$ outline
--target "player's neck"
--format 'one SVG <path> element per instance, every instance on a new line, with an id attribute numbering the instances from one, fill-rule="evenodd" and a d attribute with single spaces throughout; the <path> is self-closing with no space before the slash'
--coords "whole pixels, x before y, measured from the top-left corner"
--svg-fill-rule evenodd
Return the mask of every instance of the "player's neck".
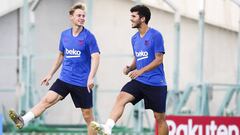
<path id="1" fill-rule="evenodd" d="M 83 30 L 83 26 L 73 26 L 72 29 L 72 34 L 74 37 L 78 36 L 81 31 Z"/>
<path id="2" fill-rule="evenodd" d="M 149 28 L 148 25 L 144 24 L 142 25 L 140 25 L 142 26 L 138 29 L 141 37 L 143 37 L 145 35 Z"/>

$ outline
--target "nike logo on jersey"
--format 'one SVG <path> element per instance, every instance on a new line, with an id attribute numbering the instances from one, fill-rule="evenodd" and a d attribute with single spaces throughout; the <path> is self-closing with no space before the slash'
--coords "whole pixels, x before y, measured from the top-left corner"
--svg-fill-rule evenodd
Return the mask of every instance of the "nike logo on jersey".
<path id="1" fill-rule="evenodd" d="M 137 56 L 137 61 L 142 60 L 148 58 L 148 52 L 146 51 L 141 51 L 139 52 L 135 52 L 136 58 Z"/>
<path id="2" fill-rule="evenodd" d="M 81 53 L 81 51 L 73 49 L 70 50 L 66 49 L 65 50 L 66 58 L 73 58 L 80 57 Z"/>

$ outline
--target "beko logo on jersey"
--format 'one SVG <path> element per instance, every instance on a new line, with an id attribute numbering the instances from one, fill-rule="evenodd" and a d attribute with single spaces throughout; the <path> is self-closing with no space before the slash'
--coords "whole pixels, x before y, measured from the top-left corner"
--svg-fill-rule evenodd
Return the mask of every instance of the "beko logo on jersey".
<path id="1" fill-rule="evenodd" d="M 81 51 L 73 49 L 71 50 L 66 49 L 65 51 L 68 56 L 65 57 L 67 58 L 71 58 L 80 57 L 81 53 Z"/>
<path id="2" fill-rule="evenodd" d="M 137 61 L 148 58 L 148 52 L 146 51 L 141 51 L 139 52 L 135 52 L 137 59 Z"/>

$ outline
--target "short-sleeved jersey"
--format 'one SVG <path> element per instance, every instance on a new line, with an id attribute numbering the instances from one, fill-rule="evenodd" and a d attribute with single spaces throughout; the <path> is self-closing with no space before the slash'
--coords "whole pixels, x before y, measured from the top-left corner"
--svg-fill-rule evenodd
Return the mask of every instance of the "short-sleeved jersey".
<path id="1" fill-rule="evenodd" d="M 87 86 L 87 82 L 91 67 L 91 54 L 98 52 L 99 52 L 99 49 L 95 38 L 93 34 L 85 28 L 80 32 L 78 36 L 74 37 L 72 34 L 72 28 L 71 28 L 62 32 L 60 42 L 59 49 L 63 54 L 64 52 L 64 59 L 62 64 L 62 68 L 59 79 L 70 84 L 72 84 L 78 86 L 86 87 Z"/>
<path id="2" fill-rule="evenodd" d="M 133 51 L 136 61 L 136 68 L 139 70 L 144 67 L 151 63 L 155 58 L 155 54 L 158 53 L 162 53 L 164 54 L 165 52 L 163 40 L 161 33 L 156 30 L 152 28 L 149 28 L 149 29 L 143 37 L 140 37 L 140 33 L 138 31 L 132 38 L 132 43 Z M 160 64 L 159 66 L 150 71 L 144 73 L 135 79 L 145 84 L 155 86 L 167 86 L 165 77 L 164 68 L 163 64 Z"/>

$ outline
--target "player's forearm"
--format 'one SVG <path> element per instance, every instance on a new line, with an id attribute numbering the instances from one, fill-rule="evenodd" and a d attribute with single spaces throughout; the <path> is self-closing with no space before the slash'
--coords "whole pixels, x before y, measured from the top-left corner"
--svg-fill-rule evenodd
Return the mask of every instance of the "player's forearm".
<path id="1" fill-rule="evenodd" d="M 52 67 L 49 73 L 52 77 L 53 76 L 57 70 L 58 70 L 62 63 L 63 59 L 64 58 L 63 53 L 59 53 L 59 54 Z"/>
<path id="2" fill-rule="evenodd" d="M 94 78 L 98 69 L 99 64 L 100 60 L 100 56 L 99 53 L 95 53 L 90 56 L 92 57 L 91 64 L 91 69 L 89 74 L 89 78 Z"/>
<path id="3" fill-rule="evenodd" d="M 134 58 L 131 64 L 131 65 L 128 66 L 129 70 L 131 71 L 136 69 L 136 59 Z"/>
<path id="4" fill-rule="evenodd" d="M 158 57 L 157 57 L 150 63 L 146 66 L 141 69 L 143 73 L 146 72 L 150 71 L 154 69 L 159 66 L 159 65 L 163 63 L 163 56 L 162 55 Z"/>

